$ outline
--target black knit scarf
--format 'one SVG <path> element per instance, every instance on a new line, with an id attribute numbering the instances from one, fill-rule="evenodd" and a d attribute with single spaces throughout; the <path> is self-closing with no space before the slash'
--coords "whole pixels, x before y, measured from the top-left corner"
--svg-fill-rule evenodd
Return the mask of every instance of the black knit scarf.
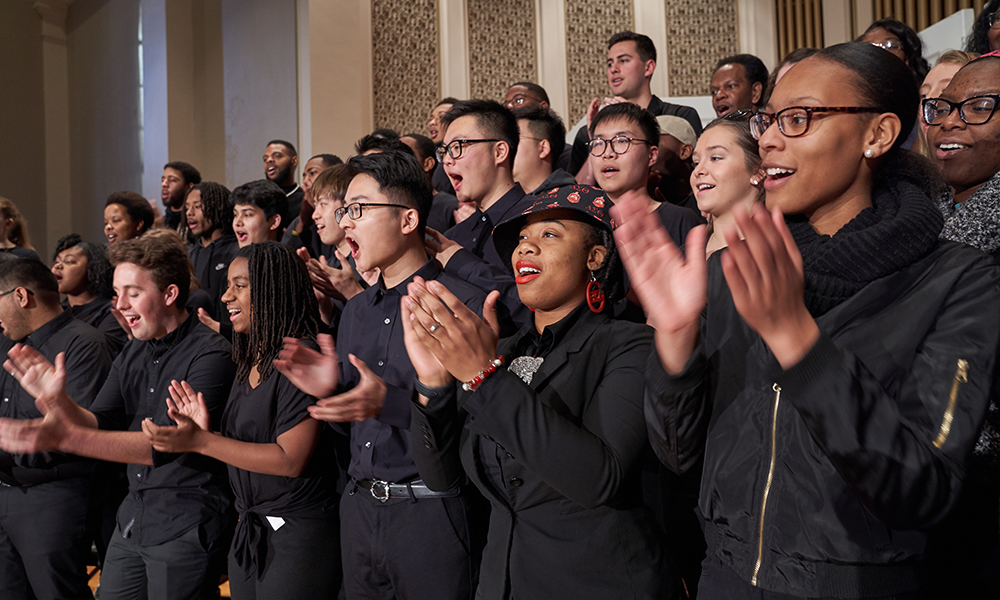
<path id="1" fill-rule="evenodd" d="M 803 257 L 806 306 L 814 317 L 824 314 L 875 280 L 901 270 L 923 256 L 935 246 L 943 225 L 943 218 L 926 193 L 909 181 L 895 179 L 873 193 L 873 206 L 865 209 L 832 236 L 818 234 L 803 216 L 789 216 L 786 221 Z"/>

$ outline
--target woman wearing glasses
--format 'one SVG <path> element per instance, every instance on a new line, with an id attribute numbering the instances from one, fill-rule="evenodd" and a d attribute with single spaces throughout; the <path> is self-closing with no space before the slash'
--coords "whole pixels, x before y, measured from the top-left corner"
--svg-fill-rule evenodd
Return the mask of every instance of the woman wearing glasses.
<path id="1" fill-rule="evenodd" d="M 938 98 L 924 99 L 923 118 L 928 127 L 928 138 L 932 155 L 953 193 L 940 197 L 939 208 L 946 218 L 941 238 L 965 243 L 991 254 L 995 258 L 1000 257 L 1000 119 L 996 116 L 1000 90 L 1000 57 L 988 55 L 961 68 Z M 958 597 L 989 597 L 985 590 L 1000 590 L 1000 547 L 998 543 L 998 499 L 1000 495 L 1000 411 L 993 401 L 978 442 L 967 467 L 966 485 L 958 507 L 946 525 L 938 528 L 938 556 L 942 557 L 935 581 L 938 597 L 954 594 Z"/>
<path id="2" fill-rule="evenodd" d="M 857 41 L 868 43 L 886 50 L 904 62 L 911 69 L 918 87 L 930 69 L 930 65 L 923 57 L 922 42 L 917 33 L 909 26 L 895 19 L 885 18 L 872 23 L 861 37 Z"/>
<path id="3" fill-rule="evenodd" d="M 735 218 L 744 238 L 727 233 L 728 248 L 705 262 L 695 246 L 683 258 L 641 208 L 626 202 L 616 208 L 622 224 L 616 234 L 635 288 L 654 328 L 656 353 L 647 373 L 646 423 L 657 455 L 671 468 L 683 472 L 704 461 L 700 506 L 709 547 L 698 598 L 920 598 L 929 529 L 942 521 L 954 506 L 962 487 L 965 462 L 978 436 L 990 396 L 1000 329 L 1000 268 L 990 258 L 967 246 L 938 240 L 943 220 L 930 199 L 941 184 L 918 156 L 900 151 L 900 134 L 913 128 L 918 88 L 903 63 L 871 45 L 852 43 L 828 47 L 793 67 L 777 85 L 766 109 L 751 121 L 763 158 L 767 207 Z"/>
<path id="4" fill-rule="evenodd" d="M 966 44 L 966 51 L 983 54 L 1000 49 L 1000 0 L 991 0 L 984 7 L 974 23 Z"/>

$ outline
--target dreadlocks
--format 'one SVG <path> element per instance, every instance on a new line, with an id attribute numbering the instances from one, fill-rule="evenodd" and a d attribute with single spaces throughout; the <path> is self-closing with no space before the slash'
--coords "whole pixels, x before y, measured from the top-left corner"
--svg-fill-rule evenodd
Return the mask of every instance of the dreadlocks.
<path id="1" fill-rule="evenodd" d="M 211 182 L 202 182 L 192 187 L 188 194 L 195 190 L 200 191 L 202 204 L 202 212 L 205 218 L 212 224 L 212 228 L 220 230 L 224 235 L 232 234 L 233 208 L 230 198 L 231 192 L 222 184 Z"/>
<path id="2" fill-rule="evenodd" d="M 250 284 L 251 314 L 249 334 L 233 332 L 233 358 L 237 365 L 236 382 L 241 385 L 246 382 L 253 366 L 257 366 L 260 381 L 265 381 L 273 372 L 273 361 L 281 350 L 284 337 L 315 340 L 319 326 L 318 306 L 304 262 L 288 247 L 276 242 L 269 241 L 249 245 L 238 251 L 236 258 L 247 258 Z"/>

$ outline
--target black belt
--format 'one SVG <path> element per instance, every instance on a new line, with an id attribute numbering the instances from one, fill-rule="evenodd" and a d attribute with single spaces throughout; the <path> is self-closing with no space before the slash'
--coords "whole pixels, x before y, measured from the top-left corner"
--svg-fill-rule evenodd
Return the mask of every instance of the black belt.
<path id="1" fill-rule="evenodd" d="M 361 479 L 363 480 L 354 480 L 355 490 L 359 488 L 369 491 L 375 499 L 385 502 L 392 498 L 408 498 L 412 499 L 425 498 L 439 498 L 456 497 L 461 494 L 461 488 L 456 488 L 445 491 L 438 491 L 432 490 L 420 479 L 405 483 L 396 483 L 379 480 Z"/>

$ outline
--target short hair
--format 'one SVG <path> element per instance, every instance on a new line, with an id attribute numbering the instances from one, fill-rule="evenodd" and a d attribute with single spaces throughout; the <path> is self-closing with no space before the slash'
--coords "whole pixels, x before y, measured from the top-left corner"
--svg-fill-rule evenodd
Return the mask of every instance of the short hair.
<path id="1" fill-rule="evenodd" d="M 292 157 L 297 157 L 297 151 L 294 145 L 287 141 L 278 139 L 268 141 L 267 146 L 278 144 L 284 146 Z"/>
<path id="2" fill-rule="evenodd" d="M 395 202 L 417 210 L 419 215 L 418 233 L 423 236 L 432 203 L 433 194 L 430 183 L 420 164 L 412 154 L 390 151 L 364 156 L 354 156 L 348 162 L 348 167 L 352 169 L 355 175 L 368 175 L 378 183 L 380 191 Z"/>
<path id="3" fill-rule="evenodd" d="M 109 298 L 114 295 L 112 285 L 113 270 L 108 260 L 105 246 L 99 244 L 83 241 L 80 235 L 73 233 L 62 237 L 58 241 L 52 256 L 54 262 L 60 253 L 73 248 L 78 248 L 88 259 L 86 273 L 87 287 L 88 291 L 98 297 Z"/>
<path id="4" fill-rule="evenodd" d="M 511 111 L 500 103 L 493 100 L 475 99 L 456 103 L 441 119 L 445 127 L 449 127 L 454 121 L 463 116 L 474 116 L 479 127 L 483 129 L 483 133 L 486 137 L 500 140 L 508 144 L 510 152 L 508 157 L 511 169 L 516 155 L 520 135 L 516 119 Z"/>
<path id="5" fill-rule="evenodd" d="M 310 161 L 319 158 L 323 164 L 324 168 L 327 168 L 337 164 L 342 164 L 343 160 L 339 156 L 331 154 L 324 153 L 315 155 L 309 159 Z"/>
<path id="6" fill-rule="evenodd" d="M 590 134 L 592 138 L 597 128 L 602 122 L 616 120 L 624 120 L 638 125 L 645 140 L 653 147 L 657 147 L 660 139 L 659 125 L 654 116 L 647 110 L 629 102 L 622 102 L 609 105 L 600 110 L 593 119 L 590 128 Z"/>
<path id="7" fill-rule="evenodd" d="M 288 198 L 278 185 L 267 179 L 248 182 L 235 188 L 231 193 L 230 202 L 234 209 L 238 205 L 251 205 L 262 209 L 267 220 L 275 215 L 279 215 L 284 219 L 288 209 Z M 281 223 L 282 227 L 288 226 L 286 223 Z"/>
<path id="8" fill-rule="evenodd" d="M 119 242 L 111 246 L 108 251 L 108 258 L 113 267 L 126 263 L 133 264 L 149 272 L 152 279 L 160 291 L 164 291 L 171 285 L 176 285 L 178 289 L 177 307 L 184 308 L 190 293 L 193 271 L 185 245 L 178 234 L 168 230 L 160 230 L 154 235 L 148 235 Z"/>
<path id="9" fill-rule="evenodd" d="M 313 183 L 312 192 L 314 199 L 324 195 L 328 195 L 337 200 L 343 200 L 346 194 L 347 189 L 355 173 L 353 169 L 346 164 L 339 164 L 326 169 L 319 174 Z"/>
<path id="10" fill-rule="evenodd" d="M 384 152 L 389 151 L 396 151 L 412 154 L 412 149 L 407 146 L 397 137 L 391 138 L 371 133 L 360 138 L 355 144 L 354 149 L 356 154 L 362 154 L 372 151 Z"/>
<path id="11" fill-rule="evenodd" d="M 408 137 L 413 139 L 419 152 L 418 160 L 423 160 L 429 157 L 436 157 L 436 144 L 428 137 L 418 133 L 408 133 L 400 137 L 402 138 L 400 139 Z"/>
<path id="12" fill-rule="evenodd" d="M 233 232 L 232 226 L 233 216 L 233 205 L 230 199 L 231 193 L 224 185 L 213 182 L 201 182 L 188 191 L 188 195 L 197 189 L 200 193 L 202 204 L 202 214 L 214 227 L 222 231 L 224 236 Z"/>
<path id="13" fill-rule="evenodd" d="M 164 169 L 170 168 L 178 171 L 184 180 L 184 184 L 197 184 L 201 182 L 202 178 L 200 172 L 193 166 L 188 163 L 179 161 L 172 161 L 163 166 Z"/>
<path id="14" fill-rule="evenodd" d="M 398 139 L 401 137 L 398 132 L 390 128 L 378 128 L 371 133 L 372 136 L 393 139 Z"/>
<path id="15" fill-rule="evenodd" d="M 976 59 L 979 55 L 975 53 L 965 51 L 950 49 L 941 54 L 938 58 L 934 66 L 938 66 L 944 64 L 951 64 L 961 66 L 963 66 Z"/>
<path id="16" fill-rule="evenodd" d="M 59 301 L 58 283 L 54 275 L 49 268 L 40 261 L 34 258 L 21 258 L 0 263 L 0 286 L 5 290 L 17 287 L 24 287 L 30 290 L 43 303 L 49 305 L 58 305 Z"/>
<path id="17" fill-rule="evenodd" d="M 643 62 L 651 60 L 655 62 L 657 57 L 656 49 L 653 42 L 648 36 L 630 31 L 626 30 L 612 35 L 607 45 L 609 51 L 615 44 L 626 41 L 632 41 L 636 43 L 636 47 L 640 58 Z"/>
<path id="18" fill-rule="evenodd" d="M 510 85 L 507 90 L 519 86 L 524 87 L 537 96 L 540 101 L 550 104 L 550 101 L 546 91 L 543 87 L 535 83 L 522 81 Z"/>
<path id="19" fill-rule="evenodd" d="M 766 88 L 769 75 L 768 71 L 762 60 L 755 56 L 750 54 L 738 54 L 720 59 L 716 65 L 713 73 L 726 65 L 735 64 L 743 66 L 746 79 L 752 84 L 759 83 L 762 85 L 762 98 L 764 88 Z"/>
<path id="20" fill-rule="evenodd" d="M 155 218 L 155 214 L 148 200 L 141 195 L 131 191 L 118 191 L 109 195 L 106 201 L 106 207 L 112 204 L 118 204 L 124 207 L 130 219 L 134 222 L 142 222 L 143 226 L 140 235 L 152 228 Z"/>
<path id="21" fill-rule="evenodd" d="M 447 104 L 454 105 L 460 102 L 459 100 L 453 97 L 445 97 L 440 100 L 435 104 L 434 109 L 442 105 Z"/>
<path id="22" fill-rule="evenodd" d="M 928 62 L 923 56 L 922 42 L 918 34 L 911 27 L 900 21 L 890 18 L 884 18 L 873 22 L 856 41 L 860 41 L 867 34 L 877 29 L 883 29 L 895 36 L 902 42 L 906 61 L 913 75 L 918 86 L 920 85 L 930 69 Z"/>
<path id="23" fill-rule="evenodd" d="M 529 129 L 535 137 L 547 140 L 550 145 L 550 152 L 549 157 L 554 169 L 565 144 L 566 129 L 562 119 L 552 110 L 548 108 L 538 108 L 536 109 L 516 109 L 514 113 L 516 120 L 527 120 Z"/>

